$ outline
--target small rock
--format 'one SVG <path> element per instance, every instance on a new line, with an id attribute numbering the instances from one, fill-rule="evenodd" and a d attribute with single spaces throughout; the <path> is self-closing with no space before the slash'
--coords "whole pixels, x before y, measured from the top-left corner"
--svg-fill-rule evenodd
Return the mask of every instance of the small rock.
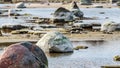
<path id="1" fill-rule="evenodd" d="M 78 46 L 73 49 L 77 50 L 82 49 L 87 49 L 89 47 L 87 46 Z"/>
<path id="2" fill-rule="evenodd" d="M 103 6 L 95 6 L 95 8 L 103 8 Z"/>
<path id="3" fill-rule="evenodd" d="M 21 2 L 16 4 L 16 8 L 26 8 L 25 4 L 23 3 L 25 2 Z"/>
<path id="4" fill-rule="evenodd" d="M 115 62 L 116 61 L 120 61 L 120 55 L 118 55 L 114 57 Z"/>

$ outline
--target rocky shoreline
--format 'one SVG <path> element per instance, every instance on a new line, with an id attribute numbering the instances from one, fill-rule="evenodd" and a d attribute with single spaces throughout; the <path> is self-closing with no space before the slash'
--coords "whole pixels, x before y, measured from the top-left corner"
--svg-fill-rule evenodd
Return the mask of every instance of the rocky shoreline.
<path id="1" fill-rule="evenodd" d="M 64 7 L 68 7 L 71 3 L 66 4 L 58 3 L 49 3 L 49 5 L 47 4 L 33 3 L 25 3 L 26 7 L 29 8 L 55 8 Z M 81 8 L 100 8 L 100 6 L 103 6 L 101 8 L 113 8 L 120 7 L 115 4 L 113 4 L 99 3 L 94 3 L 91 5 L 80 5 L 80 3 L 77 3 L 80 9 Z M 4 8 L 15 8 L 14 4 L 13 6 L 9 6 L 9 3 L 8 6 L 6 6 L 0 7 L 1 9 Z M 55 6 L 56 5 L 58 6 Z"/>

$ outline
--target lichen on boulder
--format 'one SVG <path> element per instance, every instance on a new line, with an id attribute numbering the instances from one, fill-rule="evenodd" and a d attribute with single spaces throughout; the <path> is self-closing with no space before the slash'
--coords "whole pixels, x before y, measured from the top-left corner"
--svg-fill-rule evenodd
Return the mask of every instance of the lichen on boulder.
<path id="1" fill-rule="evenodd" d="M 21 42 L 23 43 L 19 43 L 13 44 L 7 47 L 4 52 L 0 58 L 0 68 L 48 68 L 48 61 L 43 51 L 37 46 L 32 44 L 33 43 L 25 42 Z"/>
<path id="2" fill-rule="evenodd" d="M 71 42 L 70 42 L 68 38 L 67 38 L 62 34 L 58 32 L 49 32 L 41 38 L 37 43 L 36 45 L 39 45 L 37 46 L 42 47 L 40 48 L 44 50 L 42 51 L 49 52 L 51 53 L 52 52 L 62 53 L 73 52 L 73 46 Z"/>

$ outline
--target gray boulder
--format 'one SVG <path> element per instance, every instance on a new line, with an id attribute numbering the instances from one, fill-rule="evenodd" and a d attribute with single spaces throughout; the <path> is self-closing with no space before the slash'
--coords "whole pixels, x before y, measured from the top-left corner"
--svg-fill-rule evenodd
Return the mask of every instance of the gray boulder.
<path id="1" fill-rule="evenodd" d="M 115 31 L 118 25 L 118 24 L 112 21 L 110 21 L 103 23 L 101 26 L 101 31 L 104 32 L 111 32 Z"/>
<path id="2" fill-rule="evenodd" d="M 43 51 L 48 52 L 53 52 L 62 53 L 73 52 L 73 46 L 71 42 L 70 42 L 68 38 L 67 38 L 62 34 L 58 32 L 49 32 L 41 38 L 37 43 L 36 45 L 37 45 L 43 49 Z"/>

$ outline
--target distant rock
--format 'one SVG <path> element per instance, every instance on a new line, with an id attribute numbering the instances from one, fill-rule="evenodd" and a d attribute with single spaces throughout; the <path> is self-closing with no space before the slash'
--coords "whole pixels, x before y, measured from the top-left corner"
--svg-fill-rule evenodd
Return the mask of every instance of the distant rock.
<path id="1" fill-rule="evenodd" d="M 84 15 L 84 14 L 79 8 L 79 7 L 75 1 L 73 1 L 71 5 L 71 9 L 70 10 L 74 15 L 76 17 L 82 19 Z"/>
<path id="2" fill-rule="evenodd" d="M 108 21 L 108 22 L 103 23 L 101 27 L 101 31 L 104 32 L 111 32 L 115 31 L 116 27 L 117 29 L 118 24 L 112 21 Z"/>
<path id="3" fill-rule="evenodd" d="M 41 38 L 37 43 L 36 45 L 37 45 L 43 49 L 43 51 L 48 52 L 53 52 L 62 53 L 73 52 L 73 46 L 71 42 L 70 42 L 68 38 L 67 38 L 62 34 L 58 32 L 49 32 Z"/>
<path id="4" fill-rule="evenodd" d="M 26 8 L 25 4 L 23 3 L 25 2 L 21 2 L 16 4 L 16 8 Z"/>
<path id="5" fill-rule="evenodd" d="M 53 21 L 54 23 L 63 22 L 73 21 L 73 16 L 72 11 L 71 13 L 68 9 L 61 7 L 60 7 L 54 12 L 53 17 Z"/>
<path id="6" fill-rule="evenodd" d="M 9 46 L 5 49 L 5 51 L 0 58 L 0 68 L 48 68 L 48 62 L 46 57 L 44 53 L 39 47 L 28 42 L 23 42 L 21 43 L 13 44 Z"/>

